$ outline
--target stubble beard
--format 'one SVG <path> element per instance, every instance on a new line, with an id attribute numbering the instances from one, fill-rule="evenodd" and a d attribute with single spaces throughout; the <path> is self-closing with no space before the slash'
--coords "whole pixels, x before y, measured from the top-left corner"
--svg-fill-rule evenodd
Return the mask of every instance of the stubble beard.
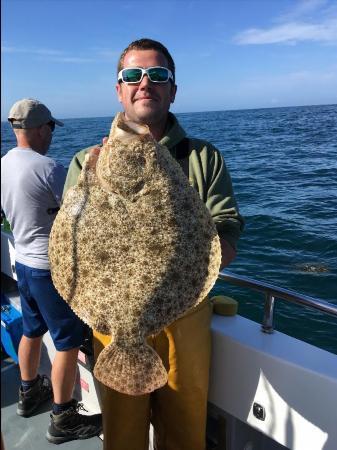
<path id="1" fill-rule="evenodd" d="M 141 107 L 143 108 L 137 109 L 135 111 L 130 118 L 126 112 L 126 117 L 135 122 L 139 124 L 144 124 L 150 126 L 156 125 L 160 124 L 165 121 L 166 122 L 168 111 L 163 112 L 151 108 L 147 108 Z"/>

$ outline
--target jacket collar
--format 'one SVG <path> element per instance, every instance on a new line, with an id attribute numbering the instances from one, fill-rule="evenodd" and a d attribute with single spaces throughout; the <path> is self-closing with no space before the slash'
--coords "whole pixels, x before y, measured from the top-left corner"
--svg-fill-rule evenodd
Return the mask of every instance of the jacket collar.
<path id="1" fill-rule="evenodd" d="M 186 133 L 179 123 L 175 115 L 169 112 L 168 117 L 167 125 L 164 136 L 159 142 L 161 144 L 166 146 L 171 151 L 186 135 Z"/>

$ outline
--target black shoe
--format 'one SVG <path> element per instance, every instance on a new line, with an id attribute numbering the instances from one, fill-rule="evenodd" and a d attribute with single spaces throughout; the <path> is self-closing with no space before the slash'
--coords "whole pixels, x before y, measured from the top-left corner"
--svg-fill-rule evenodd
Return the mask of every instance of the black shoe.
<path id="1" fill-rule="evenodd" d="M 82 404 L 73 399 L 73 405 L 63 413 L 57 415 L 53 414 L 50 415 L 51 421 L 46 436 L 47 440 L 52 443 L 57 444 L 78 439 L 87 439 L 99 435 L 102 431 L 102 414 L 88 415 L 79 414 L 80 409 L 85 410 Z"/>
<path id="2" fill-rule="evenodd" d="M 42 404 L 49 400 L 53 398 L 53 392 L 51 382 L 49 378 L 45 375 L 38 375 L 38 379 L 34 385 L 28 390 L 24 392 L 21 385 L 19 391 L 19 400 L 17 410 L 17 415 L 24 417 L 28 417 L 32 415 Z"/>

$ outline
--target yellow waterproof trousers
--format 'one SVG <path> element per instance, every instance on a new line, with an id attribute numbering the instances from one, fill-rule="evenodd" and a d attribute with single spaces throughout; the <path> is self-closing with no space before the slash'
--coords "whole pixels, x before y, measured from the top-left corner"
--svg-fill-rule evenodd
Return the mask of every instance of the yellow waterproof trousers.
<path id="1" fill-rule="evenodd" d="M 163 387 L 150 394 L 139 396 L 131 396 L 120 393 L 100 384 L 100 391 L 102 403 L 104 444 L 104 450 L 148 450 L 149 442 L 149 430 L 150 420 L 153 425 L 155 446 L 155 450 L 205 450 L 205 439 L 211 339 L 210 334 L 210 323 L 212 311 L 210 302 L 208 298 L 199 305 L 158 334 L 149 338 L 149 342 L 161 357 L 168 372 L 168 383 Z M 103 348 L 110 343 L 111 337 L 94 332 L 94 350 L 96 359 Z"/>

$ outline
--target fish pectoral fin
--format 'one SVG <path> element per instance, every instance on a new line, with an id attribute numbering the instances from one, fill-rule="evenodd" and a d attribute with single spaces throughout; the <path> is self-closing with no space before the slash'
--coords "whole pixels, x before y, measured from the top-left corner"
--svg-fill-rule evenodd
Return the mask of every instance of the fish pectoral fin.
<path id="1" fill-rule="evenodd" d="M 100 354 L 97 360 L 94 370 L 95 377 L 102 383 L 110 388 L 122 393 L 130 395 L 141 395 L 149 393 L 165 385 L 167 381 L 167 372 L 158 354 L 145 341 L 142 343 L 123 345 L 117 343 L 113 343 L 106 347 Z"/>

